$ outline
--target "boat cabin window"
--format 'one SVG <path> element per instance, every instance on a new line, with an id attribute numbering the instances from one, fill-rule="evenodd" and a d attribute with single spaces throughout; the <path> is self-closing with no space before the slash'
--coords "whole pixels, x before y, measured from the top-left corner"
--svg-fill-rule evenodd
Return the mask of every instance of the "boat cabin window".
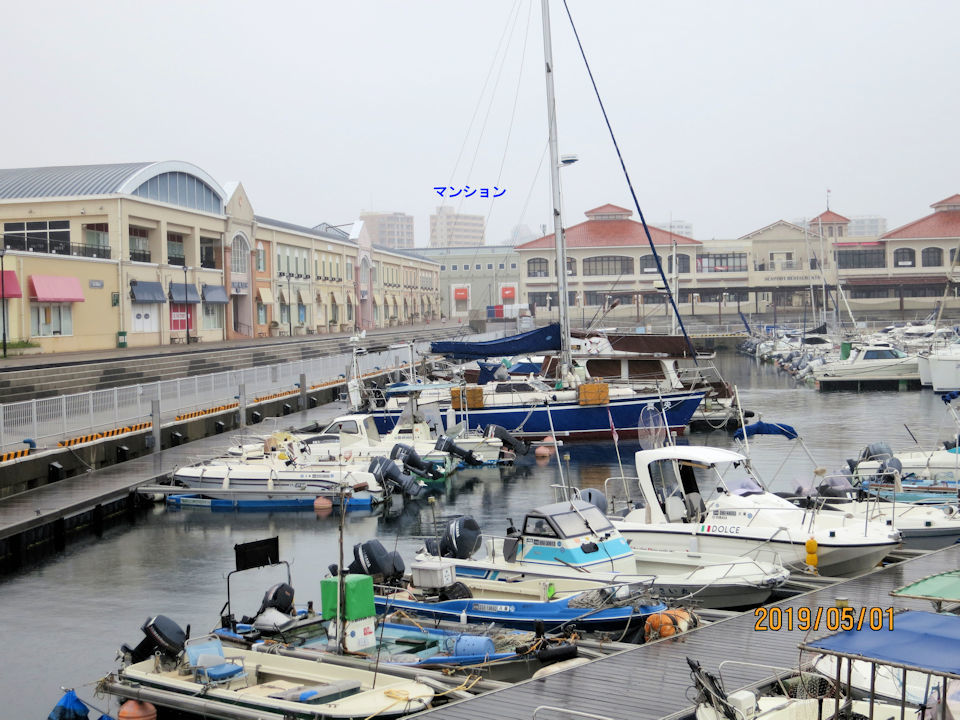
<path id="1" fill-rule="evenodd" d="M 523 382 L 515 382 L 511 383 L 498 383 L 496 390 L 498 392 L 534 392 L 535 390 L 529 383 Z"/>
<path id="2" fill-rule="evenodd" d="M 559 531 L 562 538 L 569 538 L 589 534 L 598 534 L 611 530 L 612 526 L 608 519 L 595 506 L 558 514 L 551 516 Z"/>
<path id="3" fill-rule="evenodd" d="M 880 359 L 895 359 L 907 357 L 906 353 L 903 352 L 894 348 L 888 349 L 878 349 L 864 350 L 863 357 L 864 360 Z"/>
<path id="4" fill-rule="evenodd" d="M 377 430 L 376 423 L 373 417 L 366 417 L 363 421 L 365 432 L 367 437 L 370 442 L 379 442 L 380 438 L 379 431 Z"/>
<path id="5" fill-rule="evenodd" d="M 356 421 L 352 420 L 345 420 L 341 421 L 336 421 L 330 424 L 323 432 L 326 433 L 338 434 L 342 433 L 353 434 L 359 434 L 359 429 Z"/>
<path id="6" fill-rule="evenodd" d="M 558 537 L 557 533 L 551 526 L 546 518 L 542 516 L 527 516 L 524 523 L 523 534 L 532 536 L 556 538 Z"/>

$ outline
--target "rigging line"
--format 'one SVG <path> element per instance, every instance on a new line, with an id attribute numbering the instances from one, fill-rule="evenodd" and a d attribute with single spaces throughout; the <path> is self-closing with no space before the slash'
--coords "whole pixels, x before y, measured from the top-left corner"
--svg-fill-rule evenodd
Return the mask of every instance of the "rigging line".
<path id="1" fill-rule="evenodd" d="M 646 221 L 640 206 L 621 152 L 587 58 L 568 5 L 567 0 L 562 0 L 588 74 L 623 172 L 632 198 L 642 224 L 648 242 L 656 262 L 657 270 L 665 286 L 665 290 L 689 349 L 694 363 L 698 365 L 696 354 L 693 344 L 686 330 L 681 316 L 677 307 L 673 292 L 667 279 L 658 253 L 655 247 Z"/>
<path id="2" fill-rule="evenodd" d="M 516 3 L 509 14 L 493 57 L 492 59 L 478 97 L 475 107 L 456 160 L 450 174 L 448 182 L 452 184 L 471 133 L 481 105 L 486 92 L 486 89 L 491 77 L 505 37 L 510 26 L 510 20 L 516 7 Z"/>

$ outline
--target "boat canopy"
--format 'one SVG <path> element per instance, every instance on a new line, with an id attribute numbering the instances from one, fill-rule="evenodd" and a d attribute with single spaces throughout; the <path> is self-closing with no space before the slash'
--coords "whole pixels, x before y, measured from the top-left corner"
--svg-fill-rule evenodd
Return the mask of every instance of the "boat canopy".
<path id="1" fill-rule="evenodd" d="M 798 433 L 793 427 L 785 424 L 759 421 L 736 430 L 734 434 L 734 439 L 739 440 L 759 434 L 762 435 L 781 435 L 789 439 L 794 439 L 798 438 Z"/>
<path id="2" fill-rule="evenodd" d="M 929 600 L 933 602 L 960 602 L 960 570 L 952 570 L 926 577 L 892 591 L 891 595 L 898 597 L 921 599 Z"/>
<path id="3" fill-rule="evenodd" d="M 800 644 L 801 649 L 943 675 L 960 679 L 960 616 L 921 611 L 905 611 L 890 619 L 884 613 L 882 630 L 872 630 L 868 629 L 843 631 L 809 643 Z"/>
<path id="4" fill-rule="evenodd" d="M 431 343 L 431 352 L 448 356 L 457 359 L 477 360 L 492 357 L 509 356 L 550 351 L 559 351 L 561 346 L 560 329 L 559 324 L 552 324 L 513 336 L 478 342 L 437 341 Z"/>
<path id="5" fill-rule="evenodd" d="M 684 460 L 705 465 L 712 465 L 720 463 L 734 463 L 746 460 L 745 456 L 737 452 L 725 449 L 711 447 L 690 445 L 692 446 L 669 446 L 655 449 L 638 451 L 635 455 L 635 463 L 639 466 L 658 460 L 672 459 L 677 460 Z"/>
<path id="6" fill-rule="evenodd" d="M 564 539 L 613 530 L 610 522 L 595 505 L 580 499 L 573 500 L 542 506 L 528 513 L 525 518 L 523 528 L 523 535 Z"/>

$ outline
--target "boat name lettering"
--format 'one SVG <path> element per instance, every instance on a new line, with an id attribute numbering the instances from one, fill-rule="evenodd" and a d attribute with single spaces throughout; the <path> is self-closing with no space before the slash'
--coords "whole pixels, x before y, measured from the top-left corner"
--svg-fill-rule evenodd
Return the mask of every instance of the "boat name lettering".
<path id="1" fill-rule="evenodd" d="M 728 510 L 718 509 L 713 512 L 713 514 L 722 517 L 735 517 L 739 512 L 735 510 Z"/>
<path id="2" fill-rule="evenodd" d="M 532 539 L 530 544 L 537 546 L 558 547 L 562 544 L 554 540 Z"/>
<path id="3" fill-rule="evenodd" d="M 740 526 L 728 525 L 712 525 L 706 524 L 701 526 L 701 532 L 711 533 L 717 533 L 740 534 L 741 530 Z"/>
<path id="4" fill-rule="evenodd" d="M 514 606 L 497 604 L 475 603 L 473 606 L 473 610 L 477 611 L 496 612 L 505 612 L 509 613 L 514 611 Z"/>

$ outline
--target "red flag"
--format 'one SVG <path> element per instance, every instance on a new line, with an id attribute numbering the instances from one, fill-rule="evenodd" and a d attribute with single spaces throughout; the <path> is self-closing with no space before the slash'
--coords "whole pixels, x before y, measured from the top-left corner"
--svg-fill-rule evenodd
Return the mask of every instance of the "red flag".
<path id="1" fill-rule="evenodd" d="M 607 408 L 609 422 L 613 439 L 615 443 L 619 441 L 618 433 L 617 433 L 609 406 Z"/>

